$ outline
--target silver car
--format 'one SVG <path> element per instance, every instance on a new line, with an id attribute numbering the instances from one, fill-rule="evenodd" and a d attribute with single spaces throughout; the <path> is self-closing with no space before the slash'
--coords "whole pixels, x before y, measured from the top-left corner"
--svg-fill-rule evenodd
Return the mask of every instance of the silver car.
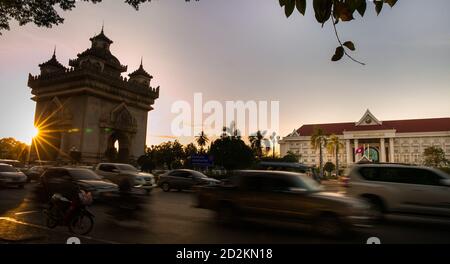
<path id="1" fill-rule="evenodd" d="M 95 168 L 95 172 L 99 175 L 108 180 L 118 185 L 121 191 L 131 191 L 134 189 L 140 190 L 144 190 L 148 194 L 156 187 L 156 183 L 153 174 L 141 172 L 133 166 L 128 164 L 114 163 L 99 163 Z"/>
<path id="2" fill-rule="evenodd" d="M 0 185 L 5 186 L 16 186 L 20 188 L 23 188 L 27 180 L 27 176 L 25 174 L 14 167 L 10 165 L 6 164 L 0 163 Z"/>

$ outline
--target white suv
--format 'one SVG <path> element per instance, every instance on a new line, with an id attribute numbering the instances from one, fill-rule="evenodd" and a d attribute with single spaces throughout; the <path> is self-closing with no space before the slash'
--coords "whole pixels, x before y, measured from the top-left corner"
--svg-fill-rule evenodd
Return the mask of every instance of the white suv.
<path id="1" fill-rule="evenodd" d="M 134 189 L 139 189 L 144 190 L 148 195 L 153 188 L 157 187 L 154 176 L 151 174 L 138 171 L 134 166 L 128 164 L 112 163 L 99 163 L 95 168 L 95 172 L 99 175 L 108 180 L 118 185 L 120 190 L 126 192 L 131 191 Z"/>
<path id="2" fill-rule="evenodd" d="M 347 193 L 351 196 L 366 199 L 372 206 L 378 218 L 382 218 L 384 213 L 393 213 L 412 214 L 434 216 L 446 216 L 450 217 L 450 176 L 444 172 L 436 169 L 426 167 L 392 164 L 358 164 L 353 167 L 345 184 L 348 188 Z"/>

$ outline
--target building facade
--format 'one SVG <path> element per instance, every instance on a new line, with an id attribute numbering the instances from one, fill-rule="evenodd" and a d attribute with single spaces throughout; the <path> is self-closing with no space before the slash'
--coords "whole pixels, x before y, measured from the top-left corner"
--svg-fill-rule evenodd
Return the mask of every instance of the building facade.
<path id="1" fill-rule="evenodd" d="M 311 136 L 314 132 L 316 128 L 321 128 L 327 136 L 333 134 L 339 137 L 342 146 L 339 150 L 339 161 L 341 165 L 347 166 L 365 159 L 375 162 L 423 164 L 423 151 L 428 147 L 433 146 L 442 148 L 446 154 L 447 159 L 450 159 L 450 118 L 439 118 L 403 120 L 379 121 L 368 109 L 359 121 L 355 122 L 320 124 L 312 124 L 304 125 L 279 141 L 281 154 L 285 156 L 288 151 L 301 155 L 300 162 L 310 165 L 319 165 L 319 150 L 311 147 Z M 326 146 L 323 149 L 323 158 L 324 162 L 330 161 L 335 163 L 335 154 L 328 152 Z"/>
<path id="2" fill-rule="evenodd" d="M 141 62 L 140 67 L 126 78 L 121 75 L 128 70 L 110 51 L 110 46 L 113 42 L 104 33 L 102 28 L 101 33 L 90 39 L 92 46 L 81 53 L 74 59 L 69 61 L 69 67 L 64 66 L 57 61 L 55 52 L 50 60 L 39 65 L 41 73 L 37 76 L 29 75 L 28 85 L 33 95 L 32 100 L 36 101 L 35 125 L 39 130 L 39 136 L 33 139 L 31 160 L 62 161 L 77 160 L 84 163 L 94 163 L 102 161 L 111 161 L 132 162 L 144 153 L 145 149 L 148 112 L 152 110 L 152 106 L 159 95 L 159 87 L 155 88 L 151 87 L 150 82 L 153 77 L 145 71 Z"/>

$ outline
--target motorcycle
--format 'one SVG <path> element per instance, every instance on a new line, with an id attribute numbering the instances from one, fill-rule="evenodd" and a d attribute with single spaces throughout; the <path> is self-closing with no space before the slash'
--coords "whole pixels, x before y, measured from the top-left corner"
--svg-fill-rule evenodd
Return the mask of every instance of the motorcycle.
<path id="1" fill-rule="evenodd" d="M 58 226 L 68 226 L 69 231 L 74 234 L 81 235 L 86 235 L 92 231 L 94 224 L 94 215 L 86 207 L 93 203 L 91 194 L 80 190 L 79 195 L 79 201 L 75 206 L 72 201 L 71 201 L 60 194 L 53 194 L 50 201 L 49 208 L 43 211 L 46 216 L 46 223 L 47 227 L 52 229 Z"/>

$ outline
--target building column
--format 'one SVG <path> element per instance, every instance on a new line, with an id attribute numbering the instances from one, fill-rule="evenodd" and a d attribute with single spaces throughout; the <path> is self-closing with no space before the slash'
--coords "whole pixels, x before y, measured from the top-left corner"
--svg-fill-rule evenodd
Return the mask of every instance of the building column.
<path id="1" fill-rule="evenodd" d="M 354 162 L 356 163 L 358 162 L 360 158 L 359 159 L 360 154 L 356 154 L 356 152 L 355 152 L 358 147 L 359 147 L 358 140 L 359 139 L 354 139 L 354 150 L 355 156 L 354 154 L 355 158 L 354 156 Z"/>
<path id="2" fill-rule="evenodd" d="M 380 138 L 380 154 L 381 162 L 386 162 L 386 155 L 385 144 L 385 140 L 384 138 Z"/>
<path id="3" fill-rule="evenodd" d="M 394 159 L 394 138 L 389 138 L 389 161 L 390 163 L 394 163 L 395 162 Z"/>
<path id="4" fill-rule="evenodd" d="M 350 142 L 350 139 L 346 139 L 346 155 L 347 165 L 353 164 L 352 163 L 352 154 Z"/>

